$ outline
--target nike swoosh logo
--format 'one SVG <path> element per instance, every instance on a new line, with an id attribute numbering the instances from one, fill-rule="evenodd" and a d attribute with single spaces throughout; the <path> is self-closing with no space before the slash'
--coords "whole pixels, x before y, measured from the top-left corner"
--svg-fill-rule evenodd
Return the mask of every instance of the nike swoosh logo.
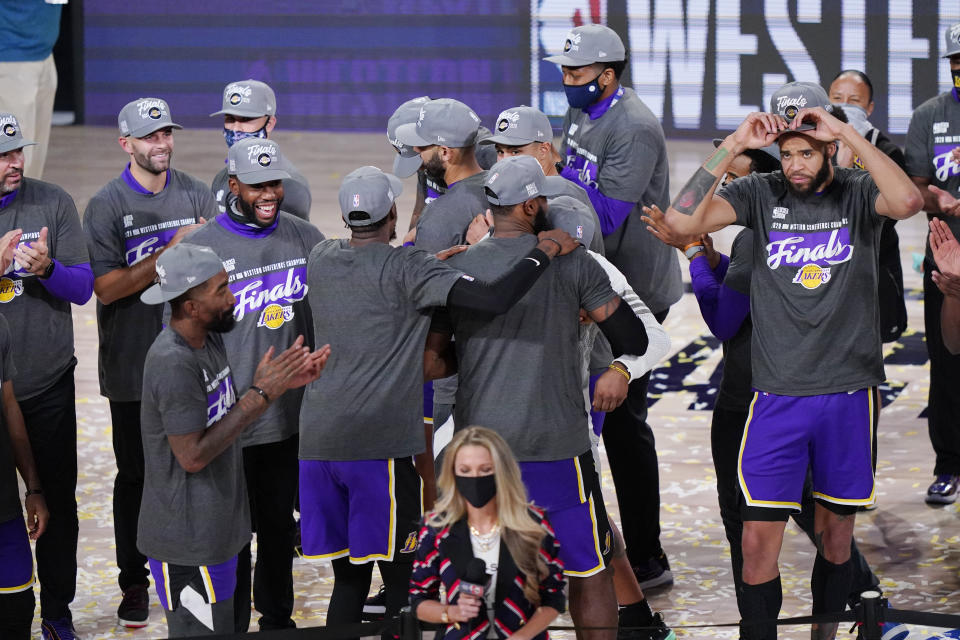
<path id="1" fill-rule="evenodd" d="M 531 261 L 535 263 L 538 267 L 542 265 L 541 264 L 538 260 L 531 257 L 527 257 L 526 259 Z"/>

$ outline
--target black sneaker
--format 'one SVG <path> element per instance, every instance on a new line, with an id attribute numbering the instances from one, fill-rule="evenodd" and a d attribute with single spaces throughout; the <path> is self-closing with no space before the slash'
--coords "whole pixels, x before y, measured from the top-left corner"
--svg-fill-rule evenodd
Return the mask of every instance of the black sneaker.
<path id="1" fill-rule="evenodd" d="M 123 591 L 123 596 L 117 612 L 119 624 L 127 628 L 142 628 L 146 626 L 149 615 L 149 597 L 147 585 L 135 585 Z"/>
<path id="2" fill-rule="evenodd" d="M 367 621 L 378 621 L 384 619 L 386 610 L 386 589 L 385 585 L 381 585 L 378 592 L 374 595 L 367 598 L 364 604 L 362 615 L 362 620 Z"/>
<path id="3" fill-rule="evenodd" d="M 960 487 L 960 475 L 941 474 L 936 476 L 935 481 L 929 486 L 925 501 L 929 504 L 952 504 L 957 500 L 958 494 L 958 487 Z"/>
<path id="4" fill-rule="evenodd" d="M 661 612 L 656 612 L 650 620 L 645 624 L 641 625 L 630 621 L 621 616 L 620 625 L 625 628 L 618 629 L 617 636 L 617 640 L 676 640 L 676 636 L 673 630 L 666 625 Z"/>
<path id="5" fill-rule="evenodd" d="M 640 565 L 632 567 L 640 587 L 644 591 L 660 587 L 666 587 L 673 584 L 673 578 L 668 561 L 664 552 L 661 551 L 659 555 L 648 559 Z"/>

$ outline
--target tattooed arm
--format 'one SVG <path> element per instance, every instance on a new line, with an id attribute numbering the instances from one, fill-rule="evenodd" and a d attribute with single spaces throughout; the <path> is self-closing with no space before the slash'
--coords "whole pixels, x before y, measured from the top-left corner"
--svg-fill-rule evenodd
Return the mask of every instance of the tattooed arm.
<path id="1" fill-rule="evenodd" d="M 780 133 L 788 128 L 786 121 L 779 116 L 765 113 L 751 113 L 734 133 L 727 137 L 684 186 L 666 212 L 666 223 L 676 233 L 682 235 L 696 235 L 715 231 L 736 221 L 736 215 L 732 206 L 725 200 L 714 195 L 715 188 L 734 158 L 747 149 L 758 149 L 772 144 Z M 650 215 L 646 207 L 645 212 Z"/>

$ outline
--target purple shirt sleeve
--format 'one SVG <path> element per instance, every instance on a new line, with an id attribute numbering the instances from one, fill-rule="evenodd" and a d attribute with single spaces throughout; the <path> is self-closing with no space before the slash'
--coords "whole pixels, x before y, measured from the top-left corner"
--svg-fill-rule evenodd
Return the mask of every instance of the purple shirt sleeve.
<path id="1" fill-rule="evenodd" d="M 710 269 L 706 256 L 699 256 L 690 262 L 689 266 L 693 290 L 705 322 L 713 335 L 722 341 L 730 340 L 737 332 L 750 310 L 750 297 L 728 287 L 722 283 L 722 278 L 717 274 L 722 270 L 725 274 L 729 259 L 723 255 L 716 272 Z"/>
<path id="2" fill-rule="evenodd" d="M 599 218 L 602 235 L 607 236 L 621 226 L 635 206 L 635 203 L 623 201 L 603 195 L 596 187 L 583 183 L 580 179 L 577 170 L 572 167 L 567 166 L 560 172 L 561 176 L 584 188 Z"/>
<path id="3" fill-rule="evenodd" d="M 57 297 L 79 305 L 85 304 L 92 295 L 94 283 L 94 275 L 89 263 L 84 263 L 73 265 L 65 265 L 54 259 L 56 266 L 49 279 L 39 279 L 48 292 Z"/>

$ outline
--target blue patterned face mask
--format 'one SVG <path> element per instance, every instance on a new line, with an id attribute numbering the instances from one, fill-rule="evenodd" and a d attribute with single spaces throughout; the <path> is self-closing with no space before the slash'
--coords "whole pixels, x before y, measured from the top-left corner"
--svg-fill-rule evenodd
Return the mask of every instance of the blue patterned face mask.
<path id="1" fill-rule="evenodd" d="M 603 92 L 599 85 L 598 80 L 602 72 L 592 81 L 584 85 L 563 85 L 569 106 L 575 108 L 582 109 L 597 101 Z"/>
<path id="2" fill-rule="evenodd" d="M 237 142 L 244 139 L 253 137 L 262 138 L 267 138 L 267 124 L 269 121 L 269 117 L 267 121 L 261 129 L 253 132 L 249 132 L 235 131 L 224 128 L 223 133 L 228 148 L 233 146 Z"/>

